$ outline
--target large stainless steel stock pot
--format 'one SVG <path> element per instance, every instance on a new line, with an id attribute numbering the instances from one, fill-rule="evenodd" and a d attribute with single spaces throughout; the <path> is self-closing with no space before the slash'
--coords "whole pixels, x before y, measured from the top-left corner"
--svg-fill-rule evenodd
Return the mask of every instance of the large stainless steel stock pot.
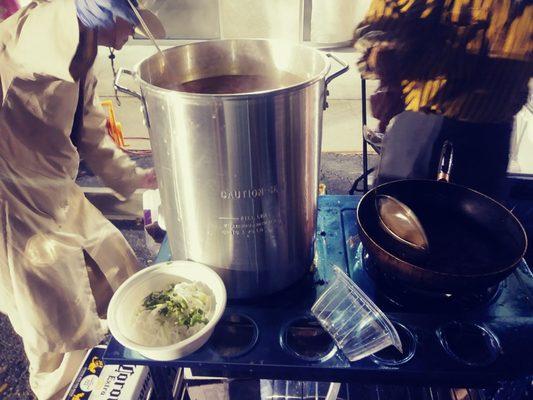
<path id="1" fill-rule="evenodd" d="M 239 39 L 199 42 L 171 48 L 142 60 L 132 71 L 121 69 L 114 84 L 118 90 L 138 97 L 142 103 L 149 132 L 171 250 L 174 259 L 187 259 L 209 265 L 218 272 L 226 284 L 229 297 L 238 298 L 265 295 L 287 287 L 302 277 L 313 263 L 317 207 L 317 196 L 323 110 L 326 106 L 327 85 L 333 79 L 347 70 L 348 66 L 333 56 L 305 46 L 279 41 Z M 122 74 L 131 74 L 140 87 L 140 93 L 124 88 L 120 82 Z M 331 57 L 342 65 L 342 69 L 329 76 Z"/>

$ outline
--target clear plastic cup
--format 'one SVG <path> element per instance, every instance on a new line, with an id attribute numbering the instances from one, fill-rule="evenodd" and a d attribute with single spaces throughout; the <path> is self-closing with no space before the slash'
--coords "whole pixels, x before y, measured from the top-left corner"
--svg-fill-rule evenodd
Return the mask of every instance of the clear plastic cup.
<path id="1" fill-rule="evenodd" d="M 329 333 L 348 359 L 352 362 L 363 358 L 392 345 L 402 352 L 402 346 L 399 336 L 390 320 L 382 312 L 348 276 L 338 267 L 334 267 L 335 278 L 326 290 L 314 304 L 311 311 L 325 330 Z"/>

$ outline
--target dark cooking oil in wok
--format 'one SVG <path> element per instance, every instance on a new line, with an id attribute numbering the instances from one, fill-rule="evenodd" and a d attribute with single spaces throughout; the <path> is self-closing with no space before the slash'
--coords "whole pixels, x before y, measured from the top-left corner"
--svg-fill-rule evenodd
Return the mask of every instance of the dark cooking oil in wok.
<path id="1" fill-rule="evenodd" d="M 491 274 L 509 269 L 517 262 L 525 244 L 521 229 L 506 211 L 459 186 L 417 181 L 404 181 L 389 184 L 380 190 L 398 198 L 409 206 L 417 216 L 427 234 L 429 246 L 428 253 L 415 250 L 395 239 L 381 227 L 375 205 L 375 197 L 363 198 L 358 213 L 368 236 L 376 241 L 379 246 L 402 261 L 438 273 L 469 276 Z"/>
<path id="2" fill-rule="evenodd" d="M 515 246 L 509 242 L 510 238 L 496 235 L 494 231 L 489 228 L 482 226 L 477 221 L 452 213 L 442 213 L 439 218 L 434 218 L 428 229 L 428 238 L 430 245 L 430 250 L 427 256 L 419 265 L 431 270 L 445 273 L 466 275 L 487 273 L 505 268 L 513 261 L 513 250 Z"/>
<path id="3" fill-rule="evenodd" d="M 205 94 L 225 94 L 248 93 L 272 90 L 294 85 L 302 81 L 298 76 L 285 72 L 280 72 L 273 76 L 259 75 L 225 75 L 210 77 L 188 81 L 183 83 L 174 83 L 160 85 L 165 88 L 182 92 Z"/>

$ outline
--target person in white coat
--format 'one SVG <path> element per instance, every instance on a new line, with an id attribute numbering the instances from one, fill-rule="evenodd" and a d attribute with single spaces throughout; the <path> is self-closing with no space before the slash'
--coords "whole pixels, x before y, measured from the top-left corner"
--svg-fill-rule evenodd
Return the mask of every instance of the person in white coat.
<path id="1" fill-rule="evenodd" d="M 16 332 L 21 336 L 29 362 L 30 384 L 38 399 L 59 399 L 73 378 L 87 349 L 97 345 L 107 334 L 106 321 L 100 317 L 105 311 L 112 291 L 139 268 L 135 254 L 122 235 L 84 196 L 82 189 L 75 182 L 81 157 L 110 188 L 127 198 L 139 187 L 156 187 L 154 170 L 140 170 L 126 154 L 116 147 L 106 131 L 106 119 L 95 92 L 96 80 L 92 70 L 98 44 L 120 49 L 133 32 L 136 20 L 127 0 L 35 0 L 0 24 L 0 311 L 7 314 Z"/>

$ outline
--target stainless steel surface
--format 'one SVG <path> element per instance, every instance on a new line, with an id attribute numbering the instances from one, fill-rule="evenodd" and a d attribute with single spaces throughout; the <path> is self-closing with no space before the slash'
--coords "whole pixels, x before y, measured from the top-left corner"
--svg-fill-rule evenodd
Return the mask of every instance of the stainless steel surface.
<path id="1" fill-rule="evenodd" d="M 428 239 L 423 227 L 415 213 L 405 204 L 394 197 L 387 195 L 380 195 L 379 193 L 376 197 L 376 206 L 378 213 L 380 223 L 384 230 L 394 238 L 399 241 L 419 251 L 427 251 L 429 247 Z"/>
<path id="2" fill-rule="evenodd" d="M 331 81 L 341 75 L 348 71 L 349 67 L 349 65 L 344 61 L 334 55 L 330 53 L 326 53 L 326 56 L 336 61 L 342 68 L 334 73 L 327 77 L 325 81 L 326 91 L 325 89 L 324 104 L 324 110 L 328 108 L 329 106 L 328 102 L 327 101 L 327 97 L 329 94 L 328 86 Z"/>
<path id="3" fill-rule="evenodd" d="M 281 39 L 290 41 L 296 43 L 301 40 L 301 20 L 302 4 L 303 0 L 270 0 L 266 1 L 262 0 L 219 0 L 220 24 L 220 32 L 221 38 L 229 39 L 248 38 Z"/>
<path id="4" fill-rule="evenodd" d="M 197 40 L 216 39 L 220 38 L 219 17 L 219 0 L 144 0 L 142 3 L 143 7 L 148 9 L 156 14 L 165 28 L 167 35 L 167 39 L 186 39 Z"/>
<path id="5" fill-rule="evenodd" d="M 357 9 L 362 7 L 361 3 L 353 0 L 302 0 L 303 13 L 302 24 L 302 38 L 305 43 L 313 47 L 326 49 L 350 46 L 353 40 L 353 34 L 357 24 Z"/>
<path id="6" fill-rule="evenodd" d="M 132 76 L 133 76 L 133 72 L 125 69 L 124 68 L 120 68 L 115 78 L 115 80 L 114 85 L 116 89 L 124 93 L 137 98 L 142 101 L 142 96 L 138 93 L 123 86 L 120 83 L 122 76 L 122 74 L 126 74 Z"/>
<path id="7" fill-rule="evenodd" d="M 316 48 L 328 49 L 350 46 L 353 38 L 353 32 L 364 14 L 365 5 L 353 0 L 227 0 L 144 0 L 143 6 L 157 15 L 166 30 L 166 39 L 175 40 L 239 39 L 246 38 L 277 39 L 286 40 L 296 43 L 300 42 Z M 134 39 L 143 39 L 146 37 L 137 33 Z"/>
<path id="8" fill-rule="evenodd" d="M 143 121 L 146 127 L 150 129 L 150 124 L 148 116 L 146 111 L 146 107 L 143 96 L 141 94 L 134 91 L 120 84 L 121 79 L 123 74 L 134 76 L 133 72 L 123 68 L 120 68 L 118 72 L 115 77 L 114 86 L 115 90 L 119 91 L 123 93 L 127 94 L 140 100 L 142 104 L 141 108 L 143 115 Z M 161 57 L 159 53 L 157 53 L 157 56 L 160 60 L 162 67 L 165 63 L 163 59 L 165 57 Z"/>
<path id="9" fill-rule="evenodd" d="M 165 50 L 165 57 L 173 69 L 165 69 L 159 57 L 149 57 L 137 66 L 134 75 L 139 83 L 150 121 L 150 137 L 173 258 L 189 259 L 212 266 L 224 279 L 230 297 L 237 298 L 264 295 L 284 288 L 298 280 L 312 264 L 315 228 L 320 146 L 326 75 L 330 68 L 329 60 L 324 54 L 307 47 L 281 42 L 262 40 L 223 40 L 196 43 Z M 268 90 L 218 95 L 179 92 L 162 88 L 204 78 L 227 75 L 261 75 L 269 81 Z M 286 81 L 287 72 L 293 77 Z"/>
<path id="10" fill-rule="evenodd" d="M 354 29 L 357 25 L 358 9 L 363 8 L 356 0 L 250 0 L 219 0 L 221 38 L 252 38 L 281 39 L 290 41 L 294 43 L 301 42 L 317 48 L 333 48 L 349 46 L 352 42 Z"/>
<path id="11" fill-rule="evenodd" d="M 404 203 L 395 197 L 388 195 L 378 193 L 375 198 L 376 208 L 378 212 L 379 222 L 382 228 L 391 236 L 397 240 L 419 251 L 424 252 L 428 251 L 429 247 L 428 237 L 419 219 L 413 210 Z M 453 144 L 447 139 L 443 144 L 439 161 L 439 165 L 437 173 L 437 181 L 450 182 L 450 175 L 453 165 Z"/>

